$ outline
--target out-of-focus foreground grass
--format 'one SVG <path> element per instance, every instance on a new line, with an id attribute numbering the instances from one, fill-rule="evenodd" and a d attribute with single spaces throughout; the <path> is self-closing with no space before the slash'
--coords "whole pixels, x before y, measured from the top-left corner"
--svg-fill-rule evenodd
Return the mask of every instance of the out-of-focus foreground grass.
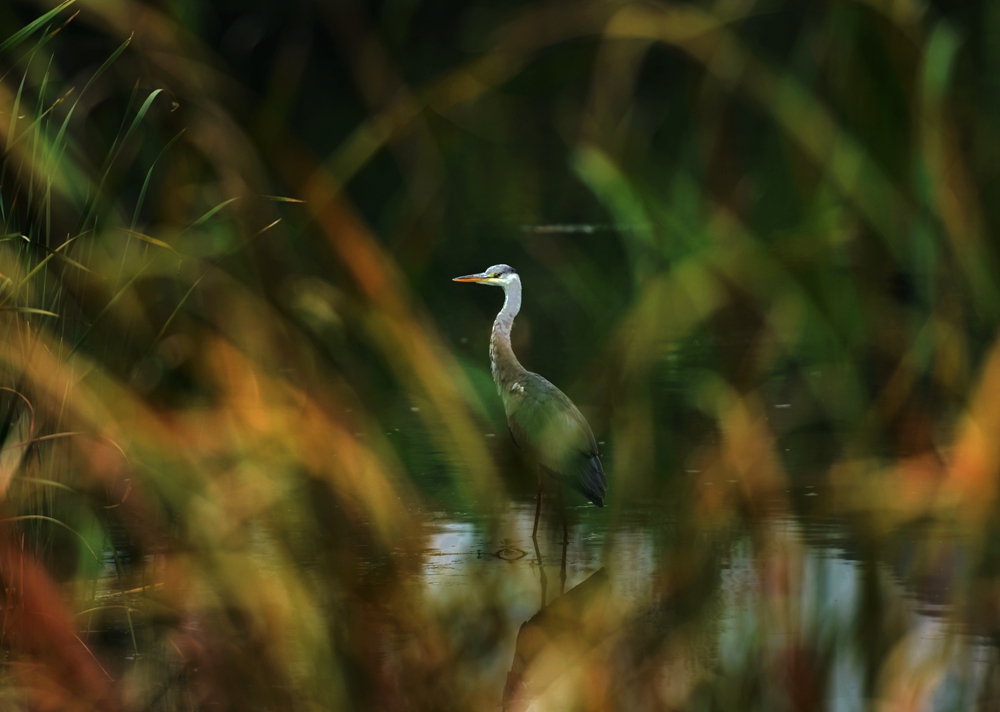
<path id="1" fill-rule="evenodd" d="M 446 605 L 427 605 L 414 581 L 426 543 L 426 511 L 472 512 L 486 530 L 500 532 L 512 480 L 510 450 L 483 437 L 505 430 L 489 380 L 485 341 L 497 295 L 450 285 L 447 278 L 506 261 L 519 269 L 528 290 L 514 345 L 529 366 L 556 379 L 583 407 L 606 447 L 613 523 L 649 501 L 676 523 L 680 545 L 660 549 L 647 608 L 587 618 L 595 633 L 550 663 L 568 672 L 549 707 L 571 709 L 815 709 L 835 674 L 833 647 L 858 650 L 866 700 L 890 705 L 931 700 L 947 665 L 936 658 L 912 660 L 886 584 L 899 533 L 922 524 L 963 542 L 945 597 L 955 629 L 996 636 L 999 557 L 995 546 L 1000 447 L 997 248 L 1000 84 L 1000 12 L 977 2 L 954 14 L 911 0 L 891 2 L 422 2 L 265 4 L 252 12 L 219 3 L 80 0 L 71 4 L 13 3 L 0 8 L 0 324 L 0 579 L 0 697 L 13 709 L 495 709 L 499 693 L 489 672 L 517 624 L 503 613 L 503 588 L 488 580 Z M 794 607 L 803 553 L 775 523 L 803 512 L 844 517 L 864 573 L 860 607 L 840 637 L 804 630 Z M 753 547 L 759 624 L 737 661 L 703 647 L 724 590 L 718 571 L 734 545 Z M 911 573 L 933 575 L 942 552 L 918 545 Z M 798 484 L 826 488 L 822 503 L 786 495 Z"/>

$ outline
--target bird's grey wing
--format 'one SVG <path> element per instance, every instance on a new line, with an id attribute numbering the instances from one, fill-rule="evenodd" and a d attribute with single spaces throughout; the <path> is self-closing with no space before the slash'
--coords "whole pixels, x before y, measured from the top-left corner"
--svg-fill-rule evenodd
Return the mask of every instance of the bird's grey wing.
<path id="1" fill-rule="evenodd" d="M 510 395 L 506 400 L 508 423 L 513 437 L 517 445 L 543 461 L 554 452 L 561 452 L 570 448 L 589 453 L 596 453 L 596 444 L 586 422 L 572 403 L 559 389 L 540 376 L 529 373 L 514 386 Z"/>
<path id="2" fill-rule="evenodd" d="M 598 454 L 597 445 L 588 423 L 569 398 L 547 380 L 535 374 L 528 374 L 523 390 L 509 400 L 508 423 L 515 443 L 535 457 L 542 466 L 563 478 L 569 485 L 600 506 L 606 492 L 606 480 Z"/>
<path id="3" fill-rule="evenodd" d="M 520 394 L 507 400 L 505 404 L 509 429 L 513 440 L 518 447 L 536 457 L 540 436 L 540 431 L 544 424 L 544 420 L 538 410 L 540 406 L 535 395 Z"/>
<path id="4" fill-rule="evenodd" d="M 572 402 L 564 396 L 567 407 L 562 411 L 563 419 L 556 419 L 550 427 L 562 434 L 568 445 L 567 449 L 563 454 L 558 472 L 567 484 L 599 507 L 603 507 L 603 501 L 606 495 L 607 481 L 599 455 L 596 443 L 589 425 Z"/>

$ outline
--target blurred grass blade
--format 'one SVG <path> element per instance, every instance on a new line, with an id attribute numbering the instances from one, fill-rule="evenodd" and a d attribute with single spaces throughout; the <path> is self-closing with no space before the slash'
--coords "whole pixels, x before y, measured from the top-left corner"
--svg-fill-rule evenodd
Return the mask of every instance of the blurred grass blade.
<path id="1" fill-rule="evenodd" d="M 12 298 L 16 295 L 22 286 L 26 284 L 54 257 L 58 255 L 72 264 L 90 273 L 90 270 L 72 259 L 60 254 L 61 250 L 76 240 L 80 235 L 69 239 L 53 250 L 49 250 L 49 253 L 32 268 L 18 284 L 15 289 L 0 302 L 0 307 L 2 307 Z M 23 235 L 18 236 L 27 239 Z"/>
<path id="2" fill-rule="evenodd" d="M 15 422 L 5 429 L 5 439 L 0 450 L 0 502 L 4 499 L 11 482 L 18 471 L 28 449 L 21 444 L 30 439 L 31 417 L 29 410 L 21 408 L 21 413 Z"/>
<path id="3" fill-rule="evenodd" d="M 47 310 L 32 307 L 8 306 L 4 306 L 0 307 L 0 311 L 4 311 L 27 314 L 33 314 L 49 316 L 58 318 L 61 315 Z"/>
<path id="4" fill-rule="evenodd" d="M 21 476 L 18 481 L 63 490 L 78 495 L 83 495 L 79 491 L 60 482 L 48 479 L 28 476 Z M 26 451 L 27 448 L 20 448 L 21 450 Z"/>

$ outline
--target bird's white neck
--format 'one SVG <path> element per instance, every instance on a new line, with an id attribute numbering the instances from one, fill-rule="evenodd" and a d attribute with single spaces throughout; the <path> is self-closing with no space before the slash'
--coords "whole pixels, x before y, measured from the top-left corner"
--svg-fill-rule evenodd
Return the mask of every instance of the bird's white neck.
<path id="1" fill-rule="evenodd" d="M 490 344 L 490 351 L 491 371 L 498 388 L 503 396 L 504 388 L 524 370 L 511 349 L 510 336 L 513 322 L 521 307 L 521 283 L 518 276 L 514 275 L 511 281 L 504 285 L 505 299 L 503 307 L 495 319 Z"/>
<path id="2" fill-rule="evenodd" d="M 515 275 L 509 284 L 504 286 L 505 300 L 502 308 L 495 319 L 494 326 L 494 331 L 502 331 L 508 340 L 514 319 L 519 312 L 521 305 L 521 284 L 519 276 Z"/>

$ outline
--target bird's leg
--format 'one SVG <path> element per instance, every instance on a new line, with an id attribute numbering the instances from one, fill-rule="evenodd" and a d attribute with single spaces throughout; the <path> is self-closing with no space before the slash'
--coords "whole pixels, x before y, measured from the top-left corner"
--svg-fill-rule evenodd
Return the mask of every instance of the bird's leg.
<path id="1" fill-rule="evenodd" d="M 560 574 L 560 596 L 564 593 L 565 588 L 566 576 L 567 555 L 568 539 L 564 539 L 562 551 Z"/>
<path id="2" fill-rule="evenodd" d="M 547 576 L 543 565 L 542 564 L 542 559 L 537 539 L 533 537 L 533 541 L 536 555 L 538 562 L 540 575 L 541 595 L 540 611 L 546 605 L 547 586 Z"/>
<path id="3" fill-rule="evenodd" d="M 533 530 L 532 539 L 536 539 L 539 520 L 543 496 L 543 490 L 541 478 L 539 474 L 539 484 Z"/>

